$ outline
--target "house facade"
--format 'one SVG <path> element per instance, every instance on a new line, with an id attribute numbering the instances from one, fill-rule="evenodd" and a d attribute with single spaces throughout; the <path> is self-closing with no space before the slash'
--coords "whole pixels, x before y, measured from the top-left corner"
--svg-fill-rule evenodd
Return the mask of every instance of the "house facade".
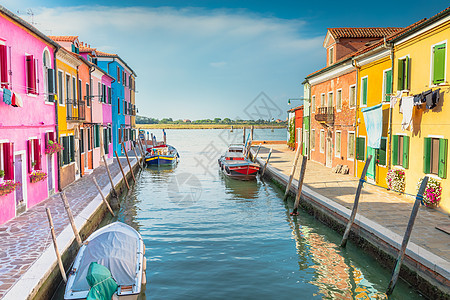
<path id="1" fill-rule="evenodd" d="M 4 171 L 4 176 L 2 180 L 19 183 L 15 190 L 0 196 L 0 224 L 4 223 L 18 215 L 27 209 L 41 202 L 57 190 L 58 168 L 56 154 L 48 153 L 49 141 L 56 141 L 57 125 L 55 115 L 54 91 L 55 83 L 55 66 L 53 57 L 59 46 L 31 25 L 4 8 L 0 6 L 0 78 L 1 82 L 0 97 L 0 170 Z"/>

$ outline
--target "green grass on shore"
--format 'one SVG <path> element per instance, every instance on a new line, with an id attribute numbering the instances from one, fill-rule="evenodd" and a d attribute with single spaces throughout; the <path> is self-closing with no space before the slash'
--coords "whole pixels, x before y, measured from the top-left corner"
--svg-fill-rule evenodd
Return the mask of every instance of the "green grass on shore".
<path id="1" fill-rule="evenodd" d="M 224 124 L 195 124 L 192 123 L 188 124 L 136 124 L 136 127 L 140 129 L 220 129 L 229 128 L 229 129 L 233 126 L 234 129 L 242 129 L 242 127 L 249 128 L 253 126 L 258 129 L 273 128 L 286 128 L 286 125 L 246 125 L 240 124 L 236 125 Z"/>

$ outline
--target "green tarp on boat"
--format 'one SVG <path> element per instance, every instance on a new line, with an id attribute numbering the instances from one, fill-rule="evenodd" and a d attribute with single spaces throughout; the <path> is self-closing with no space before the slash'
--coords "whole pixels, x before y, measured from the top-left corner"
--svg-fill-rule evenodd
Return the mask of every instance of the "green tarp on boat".
<path id="1" fill-rule="evenodd" d="M 89 267 L 86 279 L 89 284 L 90 288 L 87 298 L 87 300 L 111 300 L 112 296 L 116 291 L 118 287 L 117 283 L 112 277 L 111 273 L 108 268 L 93 261 L 89 266 Z"/>

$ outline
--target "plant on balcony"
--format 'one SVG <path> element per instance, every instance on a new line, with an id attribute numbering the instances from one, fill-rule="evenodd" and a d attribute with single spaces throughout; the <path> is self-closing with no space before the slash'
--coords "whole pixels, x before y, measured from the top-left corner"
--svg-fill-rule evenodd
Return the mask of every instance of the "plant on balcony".
<path id="1" fill-rule="evenodd" d="M 289 123 L 289 140 L 287 144 L 289 148 L 295 149 L 295 119 L 291 119 L 291 121 Z"/>
<path id="2" fill-rule="evenodd" d="M 35 170 L 28 176 L 30 177 L 30 181 L 31 183 L 35 183 L 43 180 L 47 178 L 47 173 L 44 172 L 39 170 Z"/>
<path id="3" fill-rule="evenodd" d="M 428 207 L 437 207 L 441 199 L 442 189 L 441 182 L 437 179 L 429 177 L 428 182 L 423 195 L 423 203 Z M 423 176 L 422 178 L 420 178 L 417 184 L 417 193 L 423 180 Z"/>
<path id="4" fill-rule="evenodd" d="M 387 174 L 386 178 L 386 182 L 388 186 L 388 189 L 401 193 L 403 193 L 405 189 L 405 173 L 403 170 L 399 169 L 390 169 Z"/>
<path id="5" fill-rule="evenodd" d="M 3 196 L 8 194 L 14 191 L 17 187 L 21 185 L 21 183 L 19 182 L 15 182 L 12 180 L 8 180 L 1 183 L 0 184 L 0 196 Z"/>
<path id="6" fill-rule="evenodd" d="M 64 150 L 63 146 L 60 144 L 56 142 L 49 140 L 46 147 L 45 152 L 46 154 L 50 154 L 50 155 L 61 151 Z"/>

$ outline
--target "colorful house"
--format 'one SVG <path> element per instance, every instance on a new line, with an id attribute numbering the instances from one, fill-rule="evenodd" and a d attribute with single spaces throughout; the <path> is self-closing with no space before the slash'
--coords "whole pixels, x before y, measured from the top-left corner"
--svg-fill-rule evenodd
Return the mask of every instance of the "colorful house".
<path id="1" fill-rule="evenodd" d="M 392 138 L 391 162 L 393 167 L 405 172 L 405 192 L 416 195 L 418 181 L 426 175 L 442 187 L 440 208 L 446 212 L 450 212 L 450 183 L 448 172 L 448 140 L 450 136 L 450 89 L 449 85 L 450 71 L 448 60 L 449 56 L 450 18 L 450 8 L 447 9 L 403 33 L 392 41 L 394 54 L 393 69 L 393 89 L 401 98 L 392 109 Z M 434 190 L 428 189 L 425 194 L 430 198 L 439 193 Z"/>
<path id="2" fill-rule="evenodd" d="M 55 76 L 54 53 L 60 48 L 57 44 L 23 20 L 6 9 L 0 6 L 0 103 L 0 170 L 4 171 L 4 181 L 20 183 L 13 192 L 3 184 L 0 193 L 0 224 L 4 223 L 31 207 L 42 201 L 57 190 L 58 168 L 56 154 L 52 153 L 52 144 L 57 138 L 57 129 L 54 98 Z"/>
<path id="3" fill-rule="evenodd" d="M 300 145 L 301 148 L 300 151 L 303 151 L 303 114 L 304 110 L 303 105 L 290 109 L 288 112 L 290 119 L 289 126 L 293 126 L 292 131 L 289 127 L 289 133 L 291 137 L 290 139 L 293 143 L 293 145 L 288 145 L 296 149 Z"/>

